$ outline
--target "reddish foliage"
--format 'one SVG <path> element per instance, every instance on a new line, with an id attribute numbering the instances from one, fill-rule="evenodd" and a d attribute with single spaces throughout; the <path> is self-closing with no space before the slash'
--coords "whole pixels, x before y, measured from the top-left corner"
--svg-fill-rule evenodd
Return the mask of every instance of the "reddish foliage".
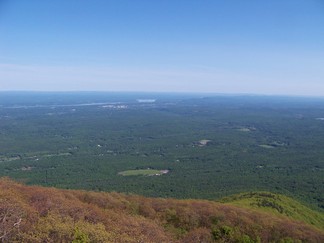
<path id="1" fill-rule="evenodd" d="M 15 183 L 7 179 L 0 179 L 0 216 L 7 219 L 0 222 L 0 234 L 4 235 L 3 240 L 29 242 L 32 238 L 34 242 L 51 241 L 72 241 L 77 227 L 83 227 L 81 234 L 86 234 L 90 239 L 101 242 L 100 238 L 111 237 L 116 242 L 174 242 L 178 241 L 187 242 L 211 242 L 218 239 L 229 241 L 239 240 L 243 237 L 255 240 L 259 237 L 262 242 L 279 241 L 287 237 L 309 242 L 324 242 L 324 232 L 305 224 L 293 221 L 289 219 L 255 211 L 204 200 L 189 200 L 155 199 L 139 196 L 114 193 L 99 193 L 82 191 L 62 190 L 34 186 L 30 187 Z M 19 221 L 19 227 L 12 226 Z M 50 231 L 55 225 L 56 231 Z M 95 239 L 90 237 L 100 237 Z"/>

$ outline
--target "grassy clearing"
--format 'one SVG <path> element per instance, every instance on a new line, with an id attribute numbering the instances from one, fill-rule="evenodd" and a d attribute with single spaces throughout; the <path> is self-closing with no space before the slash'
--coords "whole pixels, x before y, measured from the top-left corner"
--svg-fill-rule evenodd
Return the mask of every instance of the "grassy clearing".
<path id="1" fill-rule="evenodd" d="M 207 139 L 206 139 L 202 139 L 204 140 L 201 140 L 197 143 L 199 143 L 199 146 L 205 146 L 210 142 L 212 141 Z"/>
<path id="2" fill-rule="evenodd" d="M 10 157 L 1 156 L 0 158 L 0 162 L 4 162 L 11 161 L 19 160 L 22 158 L 20 156 L 16 156 Z"/>
<path id="3" fill-rule="evenodd" d="M 274 146 L 265 144 L 258 145 L 260 146 L 260 147 L 268 149 L 272 149 L 275 148 Z"/>
<path id="4" fill-rule="evenodd" d="M 245 132 L 249 132 L 252 130 L 248 128 L 240 128 L 236 130 L 239 130 L 237 131 Z"/>
<path id="5" fill-rule="evenodd" d="M 117 174 L 124 176 L 140 176 L 140 175 L 144 176 L 148 176 L 161 175 L 167 173 L 165 170 L 161 170 L 147 169 L 141 169 L 137 170 L 128 170 L 120 172 Z"/>

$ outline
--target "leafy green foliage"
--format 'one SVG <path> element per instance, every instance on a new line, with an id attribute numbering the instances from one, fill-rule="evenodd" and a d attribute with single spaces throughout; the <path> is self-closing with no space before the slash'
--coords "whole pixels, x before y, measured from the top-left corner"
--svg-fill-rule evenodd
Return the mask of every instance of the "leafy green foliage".
<path id="1" fill-rule="evenodd" d="M 74 238 L 72 242 L 73 243 L 86 243 L 90 242 L 89 237 L 88 235 L 81 231 L 79 230 L 81 229 L 77 228 L 75 230 Z"/>
<path id="2" fill-rule="evenodd" d="M 277 215 L 283 215 L 291 218 L 297 220 L 301 221 L 306 222 L 319 228 L 324 229 L 324 214 L 320 212 L 312 210 L 299 202 L 288 197 L 283 195 L 266 192 L 250 192 L 248 193 L 243 193 L 231 196 L 224 198 L 220 201 L 224 203 L 228 203 L 232 205 L 236 205 L 254 209 L 264 211 L 270 212 Z"/>

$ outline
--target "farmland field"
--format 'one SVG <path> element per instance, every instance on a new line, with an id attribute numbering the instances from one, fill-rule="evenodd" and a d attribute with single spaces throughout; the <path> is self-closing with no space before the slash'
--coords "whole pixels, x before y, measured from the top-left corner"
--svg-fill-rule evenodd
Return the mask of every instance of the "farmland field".
<path id="1" fill-rule="evenodd" d="M 117 174 L 124 176 L 149 176 L 160 175 L 168 173 L 168 171 L 166 170 L 158 170 L 146 169 L 143 169 L 139 170 L 129 170 L 120 172 Z"/>

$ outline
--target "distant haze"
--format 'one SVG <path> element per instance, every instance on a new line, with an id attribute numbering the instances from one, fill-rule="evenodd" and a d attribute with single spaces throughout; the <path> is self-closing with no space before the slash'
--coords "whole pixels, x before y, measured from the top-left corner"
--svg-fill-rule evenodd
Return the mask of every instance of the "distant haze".
<path id="1" fill-rule="evenodd" d="M 12 90 L 43 91 L 132 91 L 185 92 L 241 93 L 324 96 L 324 4 L 322 0 L 250 1 L 170 1 L 150 1 L 146 0 L 136 1 L 70 0 L 44 1 L 40 0 L 28 1 L 7 1 L 0 1 L 0 91 Z"/>

